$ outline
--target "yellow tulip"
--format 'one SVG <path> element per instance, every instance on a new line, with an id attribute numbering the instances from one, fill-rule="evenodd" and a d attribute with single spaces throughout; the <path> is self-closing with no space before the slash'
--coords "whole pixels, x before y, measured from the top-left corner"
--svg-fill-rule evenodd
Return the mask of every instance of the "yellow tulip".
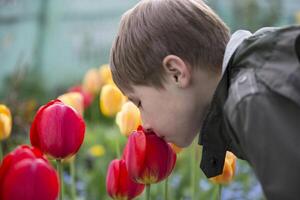
<path id="1" fill-rule="evenodd" d="M 97 68 L 91 68 L 93 69 L 89 69 L 85 75 L 82 84 L 83 90 L 88 92 L 92 94 L 95 94 L 99 92 L 103 84 L 100 77 L 99 72 Z"/>
<path id="2" fill-rule="evenodd" d="M 59 101 L 60 100 L 67 105 L 73 107 L 81 116 L 83 115 L 84 107 L 84 100 L 82 94 L 78 92 L 68 92 L 58 97 Z"/>
<path id="3" fill-rule="evenodd" d="M 92 146 L 89 150 L 89 154 L 93 156 L 94 157 L 100 157 L 104 155 L 105 153 L 105 148 L 101 145 L 96 145 Z"/>
<path id="4" fill-rule="evenodd" d="M 235 172 L 236 164 L 236 156 L 232 153 L 228 151 L 227 150 L 226 155 L 223 169 L 223 173 L 222 174 L 215 177 L 210 178 L 210 179 L 213 183 L 220 184 L 228 184 L 233 178 Z"/>
<path id="5" fill-rule="evenodd" d="M 3 140 L 9 137 L 11 132 L 12 126 L 12 118 L 11 113 L 8 107 L 7 108 L 4 104 L 0 104 L 0 140 Z"/>
<path id="6" fill-rule="evenodd" d="M 119 112 L 122 106 L 126 99 L 125 97 L 119 89 L 113 84 L 107 84 L 103 86 L 103 87 L 100 94 L 100 109 L 104 116 L 113 116 L 118 112 Z"/>
<path id="7" fill-rule="evenodd" d="M 176 154 L 180 153 L 182 150 L 182 148 L 181 148 L 176 145 L 172 143 L 169 143 L 169 144 L 173 150 Z"/>
<path id="8" fill-rule="evenodd" d="M 139 109 L 130 101 L 127 101 L 129 102 L 124 103 L 122 107 L 120 112 L 117 113 L 116 118 L 116 122 L 122 134 L 128 137 L 132 131 L 136 130 L 139 124 L 140 126 L 141 122 L 141 118 Z"/>
<path id="9" fill-rule="evenodd" d="M 297 24 L 300 24 L 300 11 L 299 11 L 295 13 L 295 20 Z"/>
<path id="10" fill-rule="evenodd" d="M 101 81 L 103 84 L 103 85 L 107 84 L 111 83 L 110 84 L 114 83 L 112 78 L 112 74 L 110 68 L 108 64 L 103 64 L 105 65 L 101 65 L 99 68 L 99 72 L 101 80 Z"/>

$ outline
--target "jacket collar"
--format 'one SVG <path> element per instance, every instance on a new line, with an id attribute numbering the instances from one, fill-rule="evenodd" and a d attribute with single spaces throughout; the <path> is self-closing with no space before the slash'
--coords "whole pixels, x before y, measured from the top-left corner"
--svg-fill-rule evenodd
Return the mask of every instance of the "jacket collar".
<path id="1" fill-rule="evenodd" d="M 200 167 L 203 171 L 207 177 L 212 177 L 222 173 L 225 157 L 226 152 L 230 144 L 230 137 L 226 131 L 225 124 L 223 116 L 223 107 L 226 101 L 228 95 L 228 91 L 230 83 L 229 70 L 230 72 L 230 61 L 235 51 L 245 38 L 248 38 L 252 34 L 248 31 L 241 30 L 234 33 L 231 38 L 226 48 L 225 53 L 223 60 L 222 71 L 222 78 L 217 87 L 212 100 L 209 110 L 203 123 L 202 129 L 200 134 L 198 144 L 203 145 L 202 156 Z"/>
<path id="2" fill-rule="evenodd" d="M 239 30 L 234 33 L 233 34 L 230 39 L 226 47 L 224 56 L 223 60 L 222 69 L 222 76 L 223 76 L 226 69 L 230 60 L 230 59 L 235 51 L 238 47 L 243 41 L 245 39 L 251 36 L 252 35 L 251 32 L 250 32 L 246 30 Z"/>

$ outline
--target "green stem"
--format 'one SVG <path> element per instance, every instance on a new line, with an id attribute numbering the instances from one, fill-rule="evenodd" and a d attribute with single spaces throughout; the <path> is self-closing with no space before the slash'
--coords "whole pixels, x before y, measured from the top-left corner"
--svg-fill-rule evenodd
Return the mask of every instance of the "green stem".
<path id="1" fill-rule="evenodd" d="M 150 188 L 151 184 L 147 184 L 146 187 L 146 200 L 150 200 Z"/>
<path id="2" fill-rule="evenodd" d="M 97 115 L 99 113 L 99 109 L 92 109 L 91 113 L 92 113 L 91 121 L 96 122 L 97 118 L 98 118 Z M 97 105 L 97 101 L 95 100 L 94 99 L 91 106 L 94 108 L 98 106 L 94 106 L 96 104 Z"/>
<path id="3" fill-rule="evenodd" d="M 57 159 L 57 169 L 59 174 L 60 184 L 59 200 L 63 200 L 63 191 L 64 193 L 63 189 L 64 190 L 63 184 L 64 186 L 63 181 L 62 166 L 62 161 L 59 159 Z"/>
<path id="4" fill-rule="evenodd" d="M 120 158 L 121 153 L 120 152 L 120 148 L 119 137 L 117 137 L 116 140 L 116 145 L 117 157 Z"/>
<path id="5" fill-rule="evenodd" d="M 165 179 L 164 188 L 164 200 L 168 200 L 168 178 Z"/>
<path id="6" fill-rule="evenodd" d="M 218 186 L 219 192 L 219 196 L 218 194 L 219 198 L 217 199 L 221 200 L 222 192 L 222 185 L 220 183 Z"/>
<path id="7" fill-rule="evenodd" d="M 71 182 L 71 195 L 73 200 L 76 200 L 76 188 L 75 173 L 76 175 L 75 170 L 75 157 L 74 160 L 71 161 L 70 166 Z"/>
<path id="8" fill-rule="evenodd" d="M 196 140 L 194 140 L 192 146 L 192 150 L 191 167 L 191 178 L 190 176 L 191 183 L 191 188 L 192 200 L 195 200 L 196 198 L 196 185 L 195 187 L 196 183 L 196 155 L 197 151 L 196 144 L 197 146 Z"/>
<path id="9" fill-rule="evenodd" d="M 2 163 L 3 155 L 2 142 L 1 140 L 0 142 L 0 165 Z"/>

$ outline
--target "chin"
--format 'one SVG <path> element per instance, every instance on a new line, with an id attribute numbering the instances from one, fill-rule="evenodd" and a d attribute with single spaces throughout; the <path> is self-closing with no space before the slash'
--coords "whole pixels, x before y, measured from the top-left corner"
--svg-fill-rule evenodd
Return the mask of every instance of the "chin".
<path id="1" fill-rule="evenodd" d="M 188 139 L 187 137 L 185 141 L 183 141 L 182 146 L 184 148 L 188 147 L 188 146 L 192 145 L 193 141 L 194 141 L 195 137 L 191 138 Z"/>
<path id="2" fill-rule="evenodd" d="M 173 137 L 174 138 L 169 138 L 165 137 L 165 141 L 172 143 L 181 148 L 185 148 L 191 145 L 193 142 L 197 134 L 191 135 L 187 135 L 187 134 L 182 137 L 179 136 L 181 136 L 184 134 L 177 134 L 177 135 Z M 178 138 L 177 141 L 175 138 Z M 175 137 L 178 136 L 180 137 Z"/>
<path id="3" fill-rule="evenodd" d="M 181 148 L 185 148 L 191 145 L 192 142 L 184 141 L 181 142 L 179 141 L 175 142 L 171 142 Z"/>
<path id="4" fill-rule="evenodd" d="M 181 145 L 177 145 L 178 147 L 182 148 L 186 148 L 190 145 L 184 145 L 186 144 L 183 145 L 179 144 Z"/>

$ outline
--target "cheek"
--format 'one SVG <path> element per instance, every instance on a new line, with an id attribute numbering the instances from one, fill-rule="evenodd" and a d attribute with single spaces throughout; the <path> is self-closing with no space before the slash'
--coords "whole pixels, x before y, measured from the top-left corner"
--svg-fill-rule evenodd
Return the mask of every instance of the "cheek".
<path id="1" fill-rule="evenodd" d="M 148 125 L 156 132 L 161 135 L 173 137 L 182 137 L 183 133 L 186 133 L 188 127 L 190 127 L 190 120 L 191 116 L 188 116 L 186 112 L 181 105 L 172 104 L 172 102 L 166 103 L 168 104 L 163 104 L 160 102 L 155 102 L 154 106 L 148 107 L 141 111 L 141 115 L 143 123 L 143 124 Z"/>
<path id="2" fill-rule="evenodd" d="M 145 113 L 144 116 L 144 121 L 156 132 L 160 135 L 165 135 L 170 133 L 171 132 L 170 129 L 173 128 L 172 124 L 172 119 L 164 112 L 154 112 L 154 110 L 151 111 L 153 112 Z"/>
<path id="3" fill-rule="evenodd" d="M 178 137 L 180 132 L 181 132 L 178 117 L 174 115 L 170 115 L 170 113 L 161 113 L 154 119 L 153 124 L 153 129 L 160 133 L 161 135 L 172 138 L 174 137 Z"/>
<path id="4" fill-rule="evenodd" d="M 199 131 L 200 130 L 198 121 L 197 117 L 193 111 L 187 110 L 180 108 L 179 108 L 176 113 L 177 115 L 172 117 L 172 120 L 169 126 L 168 130 L 172 140 L 176 141 L 179 145 L 188 146 L 193 140 Z"/>

